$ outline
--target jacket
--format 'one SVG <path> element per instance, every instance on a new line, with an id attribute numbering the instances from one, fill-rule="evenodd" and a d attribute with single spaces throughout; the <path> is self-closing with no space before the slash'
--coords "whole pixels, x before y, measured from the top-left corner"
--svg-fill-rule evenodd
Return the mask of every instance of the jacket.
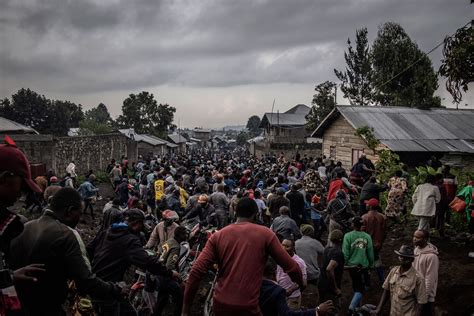
<path id="1" fill-rule="evenodd" d="M 161 252 L 162 246 L 168 239 L 174 238 L 174 233 L 175 229 L 179 226 L 178 224 L 173 222 L 170 226 L 165 226 L 164 220 L 155 226 L 145 247 Z"/>
<path id="2" fill-rule="evenodd" d="M 430 217 L 435 215 L 436 209 L 436 203 L 439 203 L 441 199 L 440 191 L 439 191 L 438 187 L 429 183 L 425 183 L 417 186 L 413 195 L 412 200 L 414 205 L 411 214 L 415 216 L 426 216 Z"/>
<path id="3" fill-rule="evenodd" d="M 11 243 L 11 268 L 17 269 L 33 263 L 41 263 L 46 265 L 46 272 L 40 275 L 37 282 L 33 284 L 29 283 L 25 286 L 16 286 L 23 308 L 33 313 L 46 314 L 50 311 L 59 310 L 67 297 L 67 280 L 74 280 L 79 291 L 90 295 L 95 298 L 104 299 L 119 297 L 121 288 L 111 283 L 103 281 L 92 274 L 90 264 L 86 254 L 84 244 L 77 231 L 60 222 L 54 213 L 50 210 L 46 210 L 42 216 L 25 224 L 24 232 Z"/>
<path id="4" fill-rule="evenodd" d="M 77 190 L 83 199 L 89 199 L 96 195 L 96 193 L 100 190 L 94 186 L 91 182 L 87 181 L 85 181 L 85 182 L 81 184 L 79 188 Z"/>
<path id="5" fill-rule="evenodd" d="M 359 231 L 352 231 L 344 235 L 342 248 L 345 260 L 347 266 L 361 266 L 364 268 L 372 268 L 374 265 L 374 254 L 371 236 L 365 232 Z"/>
<path id="6" fill-rule="evenodd" d="M 171 271 L 167 270 L 159 260 L 158 256 L 150 256 L 143 247 L 139 237 L 129 231 L 129 226 L 122 222 L 114 224 L 109 229 L 102 243 L 96 248 L 92 266 L 92 271 L 105 280 L 117 282 L 122 281 L 126 271 L 132 264 L 138 267 L 157 275 L 162 275 L 171 277 Z"/>
<path id="7" fill-rule="evenodd" d="M 281 236 L 285 239 L 291 238 L 291 235 L 293 235 L 293 240 L 295 240 L 301 237 L 301 233 L 296 223 L 293 219 L 286 215 L 281 215 L 276 218 L 275 218 L 271 227 L 274 233 Z"/>
<path id="8" fill-rule="evenodd" d="M 415 259 L 413 263 L 413 266 L 420 276 L 424 279 L 426 291 L 428 302 L 434 302 L 435 300 L 437 290 L 439 265 L 438 252 L 437 248 L 432 244 L 428 243 L 426 247 L 422 248 L 416 247 L 414 251 L 415 255 Z"/>

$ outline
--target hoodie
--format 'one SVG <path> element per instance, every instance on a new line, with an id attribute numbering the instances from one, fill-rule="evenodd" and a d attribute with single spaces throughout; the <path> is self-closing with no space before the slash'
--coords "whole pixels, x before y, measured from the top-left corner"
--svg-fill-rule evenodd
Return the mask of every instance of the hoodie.
<path id="1" fill-rule="evenodd" d="M 436 295 L 438 280 L 438 271 L 439 267 L 438 250 L 433 244 L 429 243 L 424 248 L 416 247 L 414 251 L 415 255 L 415 259 L 413 263 L 413 266 L 418 273 L 424 278 L 428 302 L 434 302 Z"/>
<path id="2" fill-rule="evenodd" d="M 166 268 L 159 260 L 159 256 L 150 256 L 143 247 L 139 237 L 129 231 L 128 225 L 122 222 L 113 224 L 108 230 L 102 242 L 95 249 L 92 267 L 92 271 L 98 276 L 107 281 L 118 282 L 122 281 L 126 270 L 132 265 L 148 271 L 156 275 L 171 276 L 171 271 Z"/>

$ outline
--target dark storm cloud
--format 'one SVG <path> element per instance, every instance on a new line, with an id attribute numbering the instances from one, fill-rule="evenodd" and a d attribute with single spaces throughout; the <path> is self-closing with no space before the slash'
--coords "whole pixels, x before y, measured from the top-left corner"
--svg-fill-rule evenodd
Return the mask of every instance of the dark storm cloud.
<path id="1" fill-rule="evenodd" d="M 77 94 L 125 89 L 131 90 L 160 85 L 223 86 L 275 83 L 314 83 L 334 78 L 333 68 L 342 68 L 347 37 L 354 37 L 355 29 L 368 26 L 370 38 L 375 37 L 378 25 L 387 21 L 393 21 L 401 24 L 422 49 L 428 50 L 469 19 L 469 4 L 463 0 L 448 1 L 442 0 L 395 1 L 387 0 L 340 0 L 205 1 L 99 0 L 93 1 L 37 0 L 0 1 L 0 53 L 1 95 L 31 84 L 48 91 Z M 431 57 L 437 66 L 440 56 L 438 52 Z"/>

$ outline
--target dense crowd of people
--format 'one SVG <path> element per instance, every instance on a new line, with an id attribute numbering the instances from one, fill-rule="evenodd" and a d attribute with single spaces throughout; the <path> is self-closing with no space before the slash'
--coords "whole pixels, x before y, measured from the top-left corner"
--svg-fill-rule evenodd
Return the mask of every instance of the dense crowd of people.
<path id="1" fill-rule="evenodd" d="M 212 314 L 217 315 L 336 315 L 344 309 L 354 315 L 361 311 L 363 295 L 372 286 L 370 275 L 374 273 L 382 285 L 380 302 L 375 306 L 365 306 L 372 315 L 381 314 L 386 301 L 390 301 L 390 315 L 434 315 L 439 269 L 438 250 L 429 240 L 433 229 L 443 237 L 445 224 L 450 221 L 449 202 L 458 199 L 463 201 L 472 234 L 472 181 L 462 192 L 457 192 L 457 182 L 447 165 L 442 174 L 427 176 L 425 183 L 417 186 L 412 197 L 413 209 L 409 210 L 408 179 L 405 168 L 396 171 L 387 183 L 377 183 L 374 164 L 363 155 L 349 171 L 340 162 L 297 155 L 291 160 L 278 156 L 251 157 L 242 150 L 231 152 L 202 151 L 189 156 L 141 157 L 135 164 L 125 157 L 111 161 L 106 171 L 115 194 L 101 211 L 95 205 L 101 194 L 93 171 L 88 172 L 84 181 L 79 184 L 74 161 L 68 165 L 62 178 L 50 173 L 42 179 L 32 180 L 28 160 L 14 144 L 0 145 L 0 244 L 1 248 L 0 315 L 63 315 L 68 293 L 72 291 L 82 298 L 91 296 L 88 312 L 100 315 L 135 315 L 128 298 L 131 284 L 126 284 L 128 269 L 134 266 L 156 277 L 155 288 L 159 294 L 154 313 L 161 316 L 170 299 L 174 315 L 190 315 L 201 282 L 212 273 L 216 275 L 212 290 Z M 401 263 L 385 274 L 381 253 L 388 228 L 407 220 L 408 213 L 419 219 L 418 229 L 413 232 L 413 243 L 394 250 Z M 210 232 L 202 249 L 196 253 L 185 279 L 179 268 L 184 242 L 189 241 L 196 228 Z M 27 221 L 8 208 L 17 202 L 22 193 L 35 194 L 35 199 L 43 201 L 44 210 L 39 218 Z M 94 217 L 101 215 L 101 225 L 93 239 L 86 245 L 75 228 L 83 215 Z M 341 285 L 344 271 L 349 274 L 352 285 L 352 297 L 349 306 L 341 306 L 341 293 L 351 291 Z M 87 298 L 78 302 L 69 300 L 68 308 L 87 305 Z M 387 206 L 382 209 L 379 195 L 388 190 Z"/>

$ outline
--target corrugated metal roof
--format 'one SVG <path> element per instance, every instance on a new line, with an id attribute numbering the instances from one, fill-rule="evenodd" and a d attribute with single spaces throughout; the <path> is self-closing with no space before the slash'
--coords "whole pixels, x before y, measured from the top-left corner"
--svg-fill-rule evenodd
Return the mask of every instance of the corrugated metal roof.
<path id="1" fill-rule="evenodd" d="M 15 132 L 16 133 L 22 133 L 39 134 L 35 129 L 2 117 L 0 117 L 0 132 L 3 133 L 7 133 L 7 132 L 11 133 Z"/>
<path id="2" fill-rule="evenodd" d="M 144 134 L 136 134 L 135 133 L 134 138 L 137 142 L 144 142 L 149 144 L 153 146 L 166 145 L 166 142 L 163 140 L 159 138 L 152 135 Z"/>
<path id="3" fill-rule="evenodd" d="M 183 136 L 179 134 L 170 134 L 172 135 L 168 135 L 168 137 L 172 142 L 176 144 L 183 143 L 187 142 L 187 139 Z"/>
<path id="4" fill-rule="evenodd" d="M 301 126 L 305 125 L 307 121 L 306 118 L 306 114 L 300 114 L 302 113 L 297 114 L 277 113 L 265 113 L 263 118 L 259 127 L 262 128 L 267 124 L 271 126 Z"/>
<path id="5" fill-rule="evenodd" d="M 414 108 L 398 107 L 377 107 L 337 106 L 325 119 L 311 136 L 321 136 L 324 131 L 340 114 L 355 128 L 366 126 L 372 127 L 376 138 L 393 151 L 419 151 L 442 152 L 455 152 L 474 153 L 474 110 L 458 110 L 440 109 L 422 110 Z"/>

